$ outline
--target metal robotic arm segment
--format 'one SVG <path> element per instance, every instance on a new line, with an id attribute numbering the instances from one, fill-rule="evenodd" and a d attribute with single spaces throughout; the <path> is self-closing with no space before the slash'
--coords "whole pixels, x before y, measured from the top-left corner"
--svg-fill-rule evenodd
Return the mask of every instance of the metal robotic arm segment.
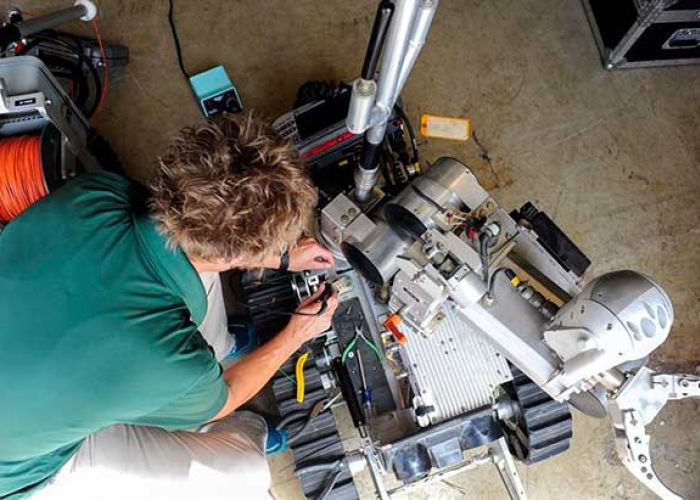
<path id="1" fill-rule="evenodd" d="M 365 148 L 362 161 L 355 173 L 355 199 L 362 203 L 369 201 L 373 190 L 379 176 L 378 159 L 379 147 L 384 139 L 391 112 L 426 40 L 439 0 L 393 0 L 390 6 L 381 4 L 366 57 L 362 76 L 353 83 L 352 97 L 346 122 L 349 131 L 356 134 L 365 133 Z M 380 66 L 378 81 L 375 81 L 375 72 L 378 62 Z"/>
<path id="2" fill-rule="evenodd" d="M 629 377 L 609 400 L 609 412 L 614 427 L 616 448 L 621 461 L 630 472 L 663 500 L 673 500 L 682 498 L 667 487 L 659 478 L 654 469 L 650 449 L 650 437 L 646 431 L 646 426 L 651 423 L 668 401 L 689 398 L 700 398 L 700 377 L 692 375 L 670 374 L 658 374 L 643 365 L 635 374 Z"/>

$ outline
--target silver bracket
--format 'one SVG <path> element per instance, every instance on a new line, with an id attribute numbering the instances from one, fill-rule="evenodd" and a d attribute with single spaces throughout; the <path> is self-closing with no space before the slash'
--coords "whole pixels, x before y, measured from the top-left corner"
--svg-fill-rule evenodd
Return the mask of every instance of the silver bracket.
<path id="1" fill-rule="evenodd" d="M 515 466 L 514 460 L 507 445 L 505 438 L 501 437 L 490 446 L 490 453 L 492 460 L 496 466 L 506 489 L 509 495 L 512 500 L 526 500 L 527 496 L 522 482 Z"/>
<path id="2" fill-rule="evenodd" d="M 388 500 L 390 496 L 385 486 L 383 477 L 386 472 L 386 470 L 377 449 L 369 436 L 366 435 L 366 431 L 361 430 L 361 434 L 365 436 L 361 436 L 362 446 L 361 451 L 364 456 L 369 468 L 370 475 L 374 484 L 376 492 L 381 500 Z"/>
<path id="3" fill-rule="evenodd" d="M 652 376 L 652 384 L 657 387 L 661 386 L 667 394 L 668 400 L 679 400 L 687 398 L 700 398 L 700 376 L 677 374 L 656 374 Z"/>
<path id="4" fill-rule="evenodd" d="M 650 451 L 650 437 L 647 433 L 639 412 L 632 410 L 625 410 L 622 414 L 622 430 L 616 429 L 615 443 L 618 454 L 623 464 L 639 481 L 661 498 L 665 500 L 681 500 L 682 498 L 669 489 L 658 477 L 653 467 Z"/>
<path id="5" fill-rule="evenodd" d="M 688 398 L 700 398 L 700 377 L 692 375 L 672 374 L 657 374 L 647 367 L 643 366 L 623 384 L 619 390 L 609 401 L 609 410 L 615 430 L 615 443 L 618 454 L 623 464 L 636 478 L 662 499 L 667 500 L 674 500 L 682 498 L 667 487 L 659 478 L 654 470 L 650 450 L 650 437 L 646 431 L 646 427 L 661 410 L 668 400 L 678 400 Z"/>

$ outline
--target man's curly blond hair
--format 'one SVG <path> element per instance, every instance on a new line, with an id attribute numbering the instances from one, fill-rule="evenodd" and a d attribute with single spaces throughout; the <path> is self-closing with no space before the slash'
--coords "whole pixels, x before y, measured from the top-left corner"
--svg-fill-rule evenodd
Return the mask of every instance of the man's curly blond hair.
<path id="1" fill-rule="evenodd" d="M 248 260 L 253 263 L 284 251 L 296 244 L 312 214 L 317 201 L 317 192 L 307 172 L 290 144 L 281 139 L 267 123 L 250 113 L 242 115 L 228 115 L 211 119 L 200 125 L 184 128 L 173 141 L 165 155 L 159 160 L 156 174 L 149 184 L 153 194 L 150 204 L 151 214 L 171 243 L 180 246 L 189 257 L 208 262 L 229 261 L 235 258 Z"/>

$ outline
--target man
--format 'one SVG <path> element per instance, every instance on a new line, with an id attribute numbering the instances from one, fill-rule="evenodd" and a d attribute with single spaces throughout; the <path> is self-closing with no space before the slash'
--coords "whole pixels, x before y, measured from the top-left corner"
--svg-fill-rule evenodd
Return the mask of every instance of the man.
<path id="1" fill-rule="evenodd" d="M 234 339 L 228 334 L 218 273 L 229 269 L 288 266 L 291 271 L 332 266 L 332 255 L 311 239 L 297 245 L 316 204 L 316 191 L 294 151 L 265 124 L 250 115 L 222 118 L 183 130 L 160 161 L 149 192 L 116 174 L 84 174 L 25 211 L 0 232 L 0 498 L 19 498 L 35 494 L 36 498 L 230 498 L 261 497 L 269 487 L 269 475 L 263 455 L 267 430 L 264 419 L 249 412 L 233 412 L 257 393 L 301 344 L 328 328 L 338 301 L 331 296 L 321 312 L 318 294 L 305 303 L 276 337 L 223 371 L 218 362 L 235 350 Z"/>

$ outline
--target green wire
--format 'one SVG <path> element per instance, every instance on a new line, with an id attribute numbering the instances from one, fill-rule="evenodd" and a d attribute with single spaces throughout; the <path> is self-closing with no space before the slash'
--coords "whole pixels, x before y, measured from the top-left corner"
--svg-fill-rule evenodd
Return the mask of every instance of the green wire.
<path id="1" fill-rule="evenodd" d="M 341 359 L 341 363 L 345 364 L 349 355 L 352 350 L 356 347 L 359 336 L 355 336 L 351 342 L 347 345 L 342 354 Z M 364 342 L 373 352 L 377 357 L 377 358 L 381 366 L 382 362 L 383 356 L 381 352 L 374 342 L 370 340 L 363 336 L 362 338 Z"/>
<path id="2" fill-rule="evenodd" d="M 352 349 L 356 346 L 357 342 L 357 336 L 355 336 L 351 342 L 347 345 L 342 354 L 341 359 L 341 363 L 345 364 L 347 360 L 347 358 Z"/>
<path id="3" fill-rule="evenodd" d="M 371 340 L 364 338 L 362 339 L 366 342 L 365 343 L 376 355 L 381 366 L 382 362 L 383 357 L 381 352 L 377 346 Z"/>
<path id="4" fill-rule="evenodd" d="M 281 369 L 278 369 L 279 373 L 280 373 L 287 379 L 291 382 L 294 383 L 296 383 L 296 381 L 290 376 Z"/>

